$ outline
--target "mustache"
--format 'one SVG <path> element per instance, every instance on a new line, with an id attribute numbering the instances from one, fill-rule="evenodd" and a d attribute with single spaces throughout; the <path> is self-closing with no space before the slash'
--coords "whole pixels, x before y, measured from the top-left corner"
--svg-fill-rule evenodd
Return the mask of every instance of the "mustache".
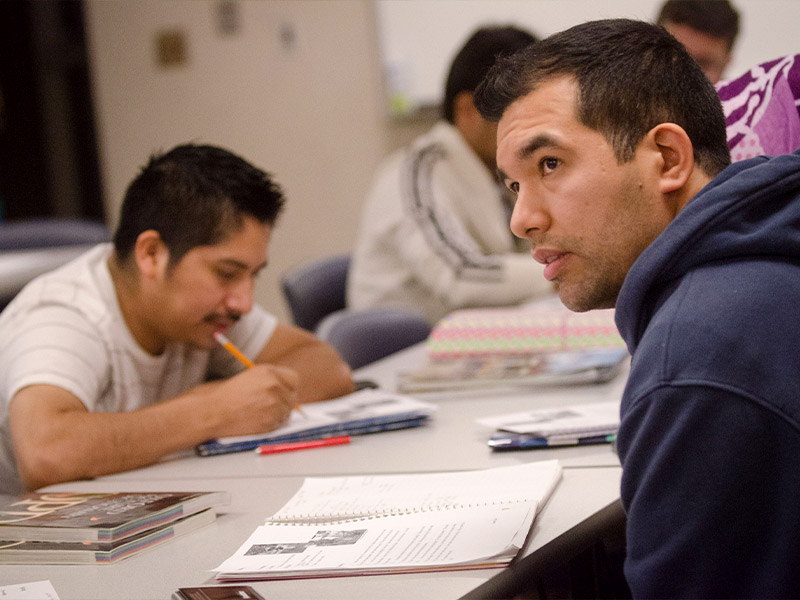
<path id="1" fill-rule="evenodd" d="M 235 323 L 239 321 L 242 317 L 242 313 L 236 312 L 227 312 L 223 314 L 213 313 L 208 315 L 203 318 L 203 321 L 212 324 L 229 321 Z"/>

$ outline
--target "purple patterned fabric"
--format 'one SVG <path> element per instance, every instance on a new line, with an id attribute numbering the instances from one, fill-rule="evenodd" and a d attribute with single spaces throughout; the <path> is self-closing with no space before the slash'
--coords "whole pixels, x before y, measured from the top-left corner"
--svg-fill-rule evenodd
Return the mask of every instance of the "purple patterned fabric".
<path id="1" fill-rule="evenodd" d="M 734 162 L 763 154 L 769 155 L 788 154 L 800 147 L 800 54 L 781 58 L 760 64 L 738 78 L 719 82 L 716 86 L 726 116 L 728 145 Z"/>

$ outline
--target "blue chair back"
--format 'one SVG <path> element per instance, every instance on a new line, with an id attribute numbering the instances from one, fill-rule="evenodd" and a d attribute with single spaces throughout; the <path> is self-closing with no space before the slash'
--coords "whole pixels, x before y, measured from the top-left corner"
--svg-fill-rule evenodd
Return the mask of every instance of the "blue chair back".
<path id="1" fill-rule="evenodd" d="M 110 239 L 109 231 L 103 223 L 86 220 L 58 218 L 43 218 L 0 222 L 0 311 L 4 308 L 29 281 L 41 274 L 54 269 L 71 260 L 94 245 Z"/>
<path id="2" fill-rule="evenodd" d="M 333 313 L 321 321 L 317 329 L 317 335 L 335 348 L 353 370 L 427 339 L 432 327 L 422 316 L 405 310 L 385 308 L 344 310 Z"/>
<path id="3" fill-rule="evenodd" d="M 54 218 L 42 218 L 17 221 L 0 222 L 0 250 L 4 251 L 13 250 L 21 250 L 93 244 L 109 241 L 109 232 L 105 225 L 99 222 L 76 219 Z"/>
<path id="4" fill-rule="evenodd" d="M 309 331 L 314 331 L 321 320 L 330 313 L 344 309 L 346 304 L 346 284 L 350 261 L 350 254 L 341 254 L 311 262 L 287 272 L 281 277 L 281 287 L 294 323 L 298 326 Z"/>

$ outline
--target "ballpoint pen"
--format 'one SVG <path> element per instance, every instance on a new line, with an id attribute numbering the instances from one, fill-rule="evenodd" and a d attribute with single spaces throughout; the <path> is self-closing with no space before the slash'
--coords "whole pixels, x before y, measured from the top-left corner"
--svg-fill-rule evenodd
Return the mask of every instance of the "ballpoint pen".
<path id="1" fill-rule="evenodd" d="M 575 446 L 615 442 L 616 434 L 612 433 L 611 434 L 605 433 L 594 435 L 588 435 L 581 437 L 542 437 L 533 435 L 506 433 L 498 433 L 493 435 L 489 442 L 489 446 L 495 450 L 514 450 L 540 448 L 563 446 Z"/>
<path id="2" fill-rule="evenodd" d="M 215 340 L 232 355 L 248 368 L 254 367 L 254 363 L 249 359 L 221 332 L 215 332 L 214 335 Z M 304 417 L 307 417 L 299 405 L 295 405 L 293 410 L 295 410 Z"/>

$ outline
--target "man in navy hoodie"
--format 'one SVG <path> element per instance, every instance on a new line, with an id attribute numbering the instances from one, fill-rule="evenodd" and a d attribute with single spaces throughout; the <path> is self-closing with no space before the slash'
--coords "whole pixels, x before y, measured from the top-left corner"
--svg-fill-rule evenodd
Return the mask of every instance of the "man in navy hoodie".
<path id="1" fill-rule="evenodd" d="M 617 324 L 634 358 L 622 401 L 618 448 L 623 470 L 621 496 L 628 519 L 626 576 L 634 597 L 798 597 L 800 589 L 800 333 L 800 153 L 752 159 L 730 165 L 723 114 L 715 90 L 681 45 L 660 27 L 628 19 L 585 23 L 553 36 L 496 64 L 476 93 L 476 104 L 484 117 L 499 121 L 497 162 L 503 181 L 517 197 L 511 229 L 531 242 L 533 259 L 545 264 L 544 276 L 555 283 L 562 301 L 575 311 L 615 307 Z"/>

